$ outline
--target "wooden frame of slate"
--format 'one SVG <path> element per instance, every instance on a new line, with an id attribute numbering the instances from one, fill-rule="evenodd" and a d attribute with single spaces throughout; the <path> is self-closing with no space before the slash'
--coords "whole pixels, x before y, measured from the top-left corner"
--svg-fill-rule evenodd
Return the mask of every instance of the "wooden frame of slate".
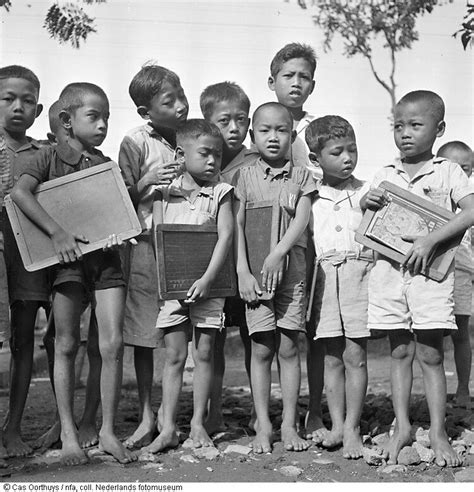
<path id="1" fill-rule="evenodd" d="M 378 186 L 384 190 L 389 201 L 387 205 L 376 211 L 367 210 L 355 235 L 356 241 L 399 263 L 403 262 L 406 252 L 412 245 L 407 242 L 400 243 L 400 236 L 404 234 L 411 234 L 409 230 L 414 224 L 414 219 L 429 232 L 447 223 L 456 214 L 387 181 L 384 181 Z M 462 239 L 462 234 L 441 244 L 436 248 L 429 261 L 427 271 L 421 274 L 437 281 L 443 280 L 449 270 L 454 258 L 456 250 Z M 407 211 L 404 217 L 403 211 Z"/>
<path id="2" fill-rule="evenodd" d="M 201 277 L 207 269 L 212 256 L 217 239 L 217 225 L 201 225 L 169 224 L 163 223 L 156 225 L 154 230 L 155 238 L 155 253 L 157 265 L 159 298 L 163 300 L 175 299 L 182 300 L 187 298 L 187 293 L 192 284 Z M 225 262 L 215 281 L 211 287 L 209 297 L 228 297 L 236 294 L 236 278 L 232 247 L 231 247 Z"/>
<path id="3" fill-rule="evenodd" d="M 262 284 L 262 277 L 261 272 L 264 261 L 269 254 L 275 247 L 278 242 L 279 229 L 280 225 L 280 207 L 278 202 L 268 201 L 246 202 L 245 231 L 248 263 L 251 272 L 258 282 L 261 288 Z M 270 293 L 264 292 L 258 299 L 269 300 L 274 296 Z"/>
<path id="4" fill-rule="evenodd" d="M 80 249 L 85 254 L 103 248 L 111 234 L 116 234 L 121 240 L 127 240 L 141 233 L 142 229 L 117 164 L 113 160 L 105 163 L 52 180 L 39 185 L 35 192 L 35 197 L 50 216 L 64 229 L 74 234 L 83 234 L 90 243 L 80 243 Z M 24 214 L 11 199 L 8 195 L 5 199 L 5 205 L 22 260 L 27 271 L 34 271 L 59 263 L 50 237 Z"/>

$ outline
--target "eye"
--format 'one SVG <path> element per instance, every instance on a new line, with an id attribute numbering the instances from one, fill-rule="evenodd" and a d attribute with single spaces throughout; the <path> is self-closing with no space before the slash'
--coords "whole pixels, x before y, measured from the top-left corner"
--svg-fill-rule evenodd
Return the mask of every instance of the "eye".
<path id="1" fill-rule="evenodd" d="M 218 123 L 222 125 L 223 126 L 227 126 L 229 123 L 229 119 L 227 118 L 222 118 L 218 120 Z"/>

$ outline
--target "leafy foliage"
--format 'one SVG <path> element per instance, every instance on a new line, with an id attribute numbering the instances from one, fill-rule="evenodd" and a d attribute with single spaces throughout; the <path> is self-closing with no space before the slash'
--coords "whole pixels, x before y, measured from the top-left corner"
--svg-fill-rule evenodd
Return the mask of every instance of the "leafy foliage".
<path id="1" fill-rule="evenodd" d="M 0 0 L 0 7 L 4 7 L 7 11 L 9 11 L 11 7 L 11 3 L 10 0 Z"/>
<path id="2" fill-rule="evenodd" d="M 453 35 L 455 37 L 460 36 L 463 47 L 465 50 L 469 44 L 474 45 L 474 4 L 468 4 L 466 13 L 463 19 L 462 28 Z"/>

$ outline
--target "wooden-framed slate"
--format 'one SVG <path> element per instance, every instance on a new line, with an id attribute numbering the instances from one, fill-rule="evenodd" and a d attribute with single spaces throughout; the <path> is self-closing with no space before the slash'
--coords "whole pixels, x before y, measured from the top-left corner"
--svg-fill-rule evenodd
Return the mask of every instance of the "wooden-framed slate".
<path id="1" fill-rule="evenodd" d="M 278 202 L 269 200 L 267 201 L 246 202 L 245 229 L 245 233 L 247 249 L 247 255 L 249 267 L 252 274 L 262 287 L 262 277 L 261 272 L 264 261 L 269 254 L 275 247 L 278 242 L 279 229 L 280 225 L 280 208 Z M 267 300 L 273 297 L 272 293 L 263 292 L 259 298 L 263 300 Z"/>
<path id="2" fill-rule="evenodd" d="M 80 243 L 80 249 L 85 254 L 103 248 L 111 234 L 115 234 L 122 240 L 129 239 L 141 233 L 142 229 L 117 164 L 113 160 L 105 163 L 40 184 L 35 192 L 35 197 L 50 216 L 64 229 L 74 234 L 83 234 L 90 243 Z M 50 237 L 24 214 L 11 199 L 9 195 L 5 199 L 5 206 L 26 271 L 34 271 L 57 264 L 58 260 Z"/>
<path id="3" fill-rule="evenodd" d="M 378 186 L 384 190 L 389 201 L 387 205 L 376 211 L 367 210 L 355 235 L 356 241 L 370 248 L 395 261 L 401 263 L 412 244 L 400 238 L 404 235 L 411 235 L 424 236 L 448 222 L 456 214 L 387 181 L 384 181 Z M 421 273 L 426 276 L 437 281 L 443 280 L 453 262 L 457 247 L 463 238 L 461 234 L 441 244 L 436 248 L 429 261 L 427 271 Z"/>
<path id="4" fill-rule="evenodd" d="M 192 284 L 204 274 L 212 256 L 217 239 L 217 227 L 213 225 L 197 225 L 171 224 L 161 223 L 154 228 L 155 240 L 155 252 L 157 264 L 159 298 L 163 300 L 174 299 L 186 299 L 188 291 Z M 227 297 L 236 295 L 236 278 L 232 246 L 219 274 L 211 288 L 209 297 Z"/>

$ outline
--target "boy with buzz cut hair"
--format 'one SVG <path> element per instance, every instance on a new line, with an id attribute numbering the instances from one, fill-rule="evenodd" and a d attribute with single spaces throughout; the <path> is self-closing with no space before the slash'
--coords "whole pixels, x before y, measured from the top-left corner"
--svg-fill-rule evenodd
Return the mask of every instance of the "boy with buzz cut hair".
<path id="1" fill-rule="evenodd" d="M 195 281 L 189 290 L 185 301 L 169 300 L 164 302 L 157 319 L 157 326 L 164 336 L 166 357 L 163 371 L 162 426 L 159 436 L 148 446 L 144 447 L 142 451 L 158 452 L 168 448 L 176 447 L 179 443 L 176 424 L 176 418 L 190 331 L 193 330 L 193 356 L 195 365 L 193 387 L 193 414 L 191 422 L 190 439 L 194 447 L 214 446 L 206 430 L 204 423 L 212 382 L 214 341 L 217 332 L 223 329 L 223 318 L 224 298 L 209 298 L 210 288 L 220 271 L 231 248 L 233 232 L 232 199 L 232 186 L 218 180 L 222 151 L 222 138 L 219 129 L 213 124 L 201 119 L 192 119 L 178 129 L 176 154 L 179 163 L 184 166 L 183 174 L 177 178 L 167 187 L 161 187 L 157 190 L 153 211 L 154 224 L 164 223 L 173 224 L 216 225 L 218 238 L 209 264 L 203 276 Z"/>
<path id="2" fill-rule="evenodd" d="M 382 181 L 387 180 L 438 205 L 450 210 L 457 206 L 461 209 L 448 223 L 424 236 L 401 236 L 413 244 L 401 265 L 379 254 L 369 277 L 369 329 L 388 330 L 391 349 L 391 364 L 392 396 L 396 422 L 394 433 L 382 452 L 390 464 L 396 464 L 401 448 L 411 443 L 411 426 L 409 416 L 409 402 L 413 378 L 412 367 L 415 351 L 422 370 L 428 407 L 431 421 L 429 435 L 431 447 L 435 453 L 435 462 L 440 466 L 459 466 L 462 460 L 449 443 L 445 427 L 446 401 L 446 380 L 443 364 L 443 336 L 445 330 L 457 330 L 453 312 L 454 267 L 450 270 L 444 280 L 438 282 L 421 275 L 425 271 L 431 254 L 438 244 L 464 232 L 474 224 L 474 188 L 459 165 L 442 158 L 433 158 L 432 148 L 436 138 L 441 137 L 445 131 L 444 112 L 444 102 L 434 91 L 418 90 L 407 94 L 396 104 L 394 114 L 394 140 L 402 155 L 400 159 L 386 166 L 375 176 L 373 184 L 377 187 Z M 361 208 L 377 210 L 384 206 L 386 199 L 382 188 L 373 188 L 361 199 Z"/>
<path id="3" fill-rule="evenodd" d="M 367 387 L 367 362 L 366 345 L 370 332 L 367 327 L 368 289 L 368 280 L 373 261 L 372 252 L 355 241 L 355 232 L 362 218 L 359 201 L 368 190 L 368 185 L 354 177 L 353 172 L 357 164 L 358 154 L 354 130 L 348 121 L 339 116 L 327 116 L 311 121 L 304 135 L 310 151 L 309 157 L 315 166 L 319 166 L 323 173 L 322 183 L 312 205 L 312 232 L 318 266 L 310 331 L 313 338 L 310 342 L 321 341 L 324 349 L 324 376 L 328 405 L 332 423 L 331 431 L 317 430 L 312 439 L 328 449 L 343 444 L 343 457 L 355 460 L 362 456 L 362 441 L 360 433 L 360 419 Z"/>
<path id="4" fill-rule="evenodd" d="M 279 361 L 283 404 L 283 418 L 281 428 L 281 437 L 286 450 L 302 451 L 308 449 L 309 443 L 298 436 L 296 428 L 296 411 L 300 382 L 300 366 L 298 344 L 298 334 L 305 331 L 306 265 L 307 227 L 310 215 L 311 197 L 316 192 L 316 186 L 306 168 L 293 166 L 287 155 L 295 135 L 292 118 L 287 108 L 279 103 L 271 102 L 259 106 L 253 116 L 251 136 L 260 156 L 256 163 L 239 169 L 233 178 L 236 188 L 235 233 L 236 265 L 240 296 L 246 303 L 246 315 L 251 341 L 251 378 L 252 392 L 257 419 L 256 436 L 252 444 L 253 451 L 258 454 L 272 451 L 273 433 L 269 413 L 272 359 L 276 353 Z M 267 201 L 278 201 L 281 212 L 279 241 L 264 261 L 261 287 L 250 270 L 247 254 L 245 230 L 246 202 Z M 263 289 L 275 296 L 270 300 L 259 300 Z"/>
<path id="5" fill-rule="evenodd" d="M 241 87 L 235 83 L 226 81 L 206 87 L 200 97 L 200 106 L 204 118 L 217 126 L 221 132 L 223 140 L 223 151 L 220 178 L 230 184 L 238 169 L 255 161 L 259 155 L 247 150 L 243 143 L 247 135 L 250 122 L 249 116 L 250 106 L 250 100 Z M 214 374 L 206 424 L 206 429 L 210 435 L 215 432 L 225 430 L 222 414 L 222 385 L 225 368 L 224 347 L 226 332 L 223 330 L 216 335 L 214 359 Z M 250 340 L 245 319 L 245 305 L 239 296 L 226 299 L 224 312 L 226 326 L 239 326 L 240 332 L 244 347 L 246 372 L 250 379 Z M 255 420 L 254 410 L 250 421 Z"/>
<path id="6" fill-rule="evenodd" d="M 317 64 L 316 56 L 312 47 L 306 44 L 293 42 L 286 45 L 276 53 L 271 62 L 268 83 L 269 88 L 276 93 L 278 102 L 285 106 L 291 114 L 293 119 L 293 128 L 296 132 L 296 137 L 291 147 L 291 158 L 295 166 L 305 166 L 311 171 L 315 178 L 321 178 L 321 173 L 318 168 L 314 168 L 308 158 L 309 150 L 304 139 L 304 132 L 311 121 L 315 118 L 303 109 L 304 104 L 313 91 L 315 86 L 314 76 Z"/>
<path id="7" fill-rule="evenodd" d="M 3 204 L 3 198 L 11 191 L 14 183 L 40 149 L 39 143 L 26 135 L 27 130 L 31 127 L 43 108 L 38 102 L 40 83 L 35 74 L 27 68 L 15 65 L 0 68 L 0 164 L 2 219 L 1 226 L 4 242 L 4 256 L 6 267 L 10 312 L 11 337 L 10 342 L 11 358 L 9 410 L 3 428 L 3 443 L 9 456 L 25 456 L 32 452 L 32 448 L 21 439 L 21 423 L 32 373 L 34 342 L 34 329 L 37 312 L 40 307 L 49 310 L 50 287 L 46 270 L 27 272 L 23 265 L 12 229 Z"/>
<path id="8" fill-rule="evenodd" d="M 457 327 L 457 331 L 451 331 L 451 336 L 454 348 L 454 357 L 458 381 L 456 392 L 453 401 L 454 406 L 464 407 L 469 410 L 473 409 L 470 398 L 469 386 L 472 360 L 472 352 L 470 343 L 469 324 L 472 308 L 472 281 L 473 267 L 472 244 L 472 230 L 468 229 L 456 252 L 455 259 L 454 286 L 454 313 Z M 468 178 L 472 175 L 474 160 L 474 154 L 468 145 L 460 141 L 451 141 L 441 146 L 437 153 L 437 157 L 443 157 L 460 165 Z"/>
<path id="9" fill-rule="evenodd" d="M 128 281 L 124 320 L 124 343 L 134 347 L 134 359 L 139 398 L 140 414 L 140 422 L 136 430 L 125 441 L 125 445 L 130 448 L 144 446 L 150 444 L 159 426 L 152 407 L 151 396 L 154 368 L 153 350 L 159 346 L 159 333 L 156 329 L 156 321 L 159 311 L 158 290 L 156 270 L 150 267 L 155 263 L 153 250 L 150 239 L 151 232 L 153 197 L 157 186 L 169 184 L 176 175 L 178 169 L 174 154 L 176 145 L 176 130 L 185 123 L 188 112 L 188 103 L 178 76 L 167 68 L 150 63 L 143 66 L 133 78 L 129 87 L 130 96 L 136 105 L 138 113 L 147 123 L 128 132 L 121 143 L 118 162 L 130 195 L 135 206 L 142 226 L 142 234 L 136 238 L 138 244 L 134 246 L 128 245 L 122 255 L 125 276 Z"/>
<path id="10" fill-rule="evenodd" d="M 40 205 L 33 194 L 40 183 L 98 165 L 110 160 L 95 148 L 103 143 L 107 133 L 109 114 L 109 103 L 106 95 L 100 87 L 90 83 L 80 82 L 67 85 L 60 94 L 61 109 L 60 118 L 68 133 L 68 140 L 55 146 L 43 147 L 23 171 L 11 194 L 13 200 L 28 217 L 50 236 L 60 264 L 52 269 L 53 313 L 56 329 L 54 379 L 57 404 L 61 423 L 62 461 L 65 465 L 85 464 L 89 459 L 80 446 L 73 411 L 74 375 L 74 364 L 77 351 L 80 326 L 80 317 L 85 292 L 91 292 L 95 299 L 100 353 L 102 360 L 100 383 L 102 410 L 102 426 L 99 433 L 99 446 L 103 451 L 112 455 L 121 463 L 127 463 L 137 459 L 120 442 L 114 432 L 114 424 L 121 384 L 123 347 L 122 338 L 123 307 L 125 299 L 124 283 L 118 251 L 112 250 L 121 243 L 115 235 L 110 236 L 104 251 L 95 251 L 83 256 L 79 244 L 89 241 L 83 235 L 70 233 L 58 225 Z"/>

